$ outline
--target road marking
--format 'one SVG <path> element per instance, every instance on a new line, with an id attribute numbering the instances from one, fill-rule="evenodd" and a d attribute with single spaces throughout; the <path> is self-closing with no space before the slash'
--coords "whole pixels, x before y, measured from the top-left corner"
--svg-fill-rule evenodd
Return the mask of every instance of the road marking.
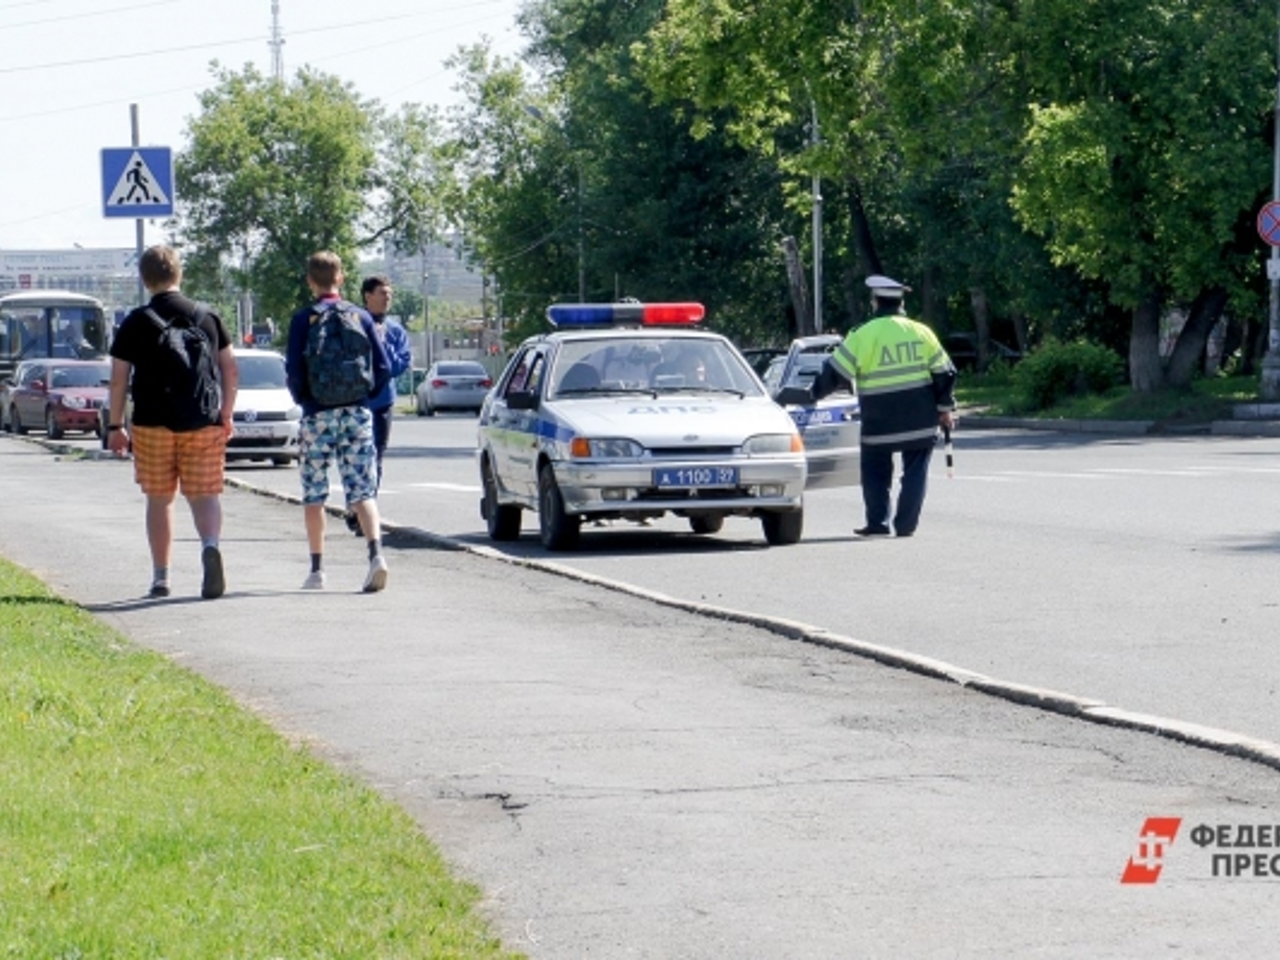
<path id="1" fill-rule="evenodd" d="M 410 483 L 408 486 L 418 488 L 445 490 L 455 492 L 476 493 L 481 492 L 481 487 L 477 486 L 448 483 L 430 482 Z"/>

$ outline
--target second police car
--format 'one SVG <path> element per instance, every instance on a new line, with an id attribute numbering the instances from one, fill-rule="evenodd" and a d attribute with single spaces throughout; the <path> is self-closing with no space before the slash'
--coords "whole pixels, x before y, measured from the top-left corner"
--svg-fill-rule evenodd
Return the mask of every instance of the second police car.
<path id="1" fill-rule="evenodd" d="M 801 411 L 790 414 L 772 400 L 738 350 L 725 337 L 696 327 L 705 314 L 701 304 L 555 304 L 547 312 L 554 331 L 525 340 L 515 353 L 481 409 L 478 452 L 482 489 L 481 512 L 492 540 L 518 539 L 523 509 L 537 511 L 541 544 L 554 551 L 575 546 L 583 519 L 650 519 L 669 512 L 687 519 L 694 533 L 716 533 L 728 516 L 758 517 L 769 545 L 793 544 L 802 537 L 803 495 L 808 475 Z"/>

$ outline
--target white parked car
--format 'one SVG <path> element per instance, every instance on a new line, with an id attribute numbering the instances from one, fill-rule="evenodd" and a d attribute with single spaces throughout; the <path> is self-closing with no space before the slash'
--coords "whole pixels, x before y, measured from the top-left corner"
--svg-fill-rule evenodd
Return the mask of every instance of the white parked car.
<path id="1" fill-rule="evenodd" d="M 481 411 L 477 451 L 483 492 L 481 511 L 492 540 L 513 540 L 519 536 L 523 509 L 537 510 L 541 543 L 550 550 L 570 549 L 577 541 L 583 519 L 648 519 L 670 512 L 687 519 L 694 533 L 715 534 L 729 515 L 759 518 L 768 544 L 797 543 L 803 528 L 803 497 L 808 471 L 804 443 L 795 419 L 769 397 L 751 367 L 727 338 L 695 327 L 704 312 L 700 304 L 554 305 L 547 313 L 556 330 L 527 340 L 514 354 Z"/>
<path id="2" fill-rule="evenodd" d="M 284 357 L 275 351 L 263 349 L 233 348 L 240 379 L 233 415 L 233 434 L 227 445 L 226 458 L 228 462 L 236 460 L 268 460 L 276 465 L 287 465 L 298 460 L 299 454 L 299 429 L 302 411 L 294 401 L 286 386 Z"/>

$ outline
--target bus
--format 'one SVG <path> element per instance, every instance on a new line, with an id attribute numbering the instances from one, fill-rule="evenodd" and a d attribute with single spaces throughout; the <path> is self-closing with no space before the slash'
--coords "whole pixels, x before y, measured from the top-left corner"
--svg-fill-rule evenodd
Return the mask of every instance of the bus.
<path id="1" fill-rule="evenodd" d="M 106 357 L 110 329 L 102 302 L 91 296 L 70 291 L 41 289 L 18 291 L 0 294 L 0 380 L 10 377 L 19 362 L 26 359 L 52 357 L 80 359 L 92 359 Z"/>

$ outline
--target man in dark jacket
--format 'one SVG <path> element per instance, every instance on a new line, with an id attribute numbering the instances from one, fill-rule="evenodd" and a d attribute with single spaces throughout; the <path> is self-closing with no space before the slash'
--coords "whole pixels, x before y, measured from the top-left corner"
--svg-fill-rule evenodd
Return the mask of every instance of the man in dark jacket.
<path id="1" fill-rule="evenodd" d="M 956 369 L 934 333 L 928 326 L 905 317 L 902 308 L 903 297 L 908 288 L 890 278 L 876 275 L 866 279 L 873 296 L 873 319 L 849 333 L 828 359 L 811 387 L 811 398 L 818 400 L 845 384 L 856 383 L 861 412 L 861 482 L 865 511 L 865 525 L 854 532 L 861 537 L 914 535 L 925 497 L 929 464 L 940 426 L 949 431 L 954 424 Z M 903 471 L 896 511 L 892 511 L 891 496 L 895 452 L 901 456 Z"/>

